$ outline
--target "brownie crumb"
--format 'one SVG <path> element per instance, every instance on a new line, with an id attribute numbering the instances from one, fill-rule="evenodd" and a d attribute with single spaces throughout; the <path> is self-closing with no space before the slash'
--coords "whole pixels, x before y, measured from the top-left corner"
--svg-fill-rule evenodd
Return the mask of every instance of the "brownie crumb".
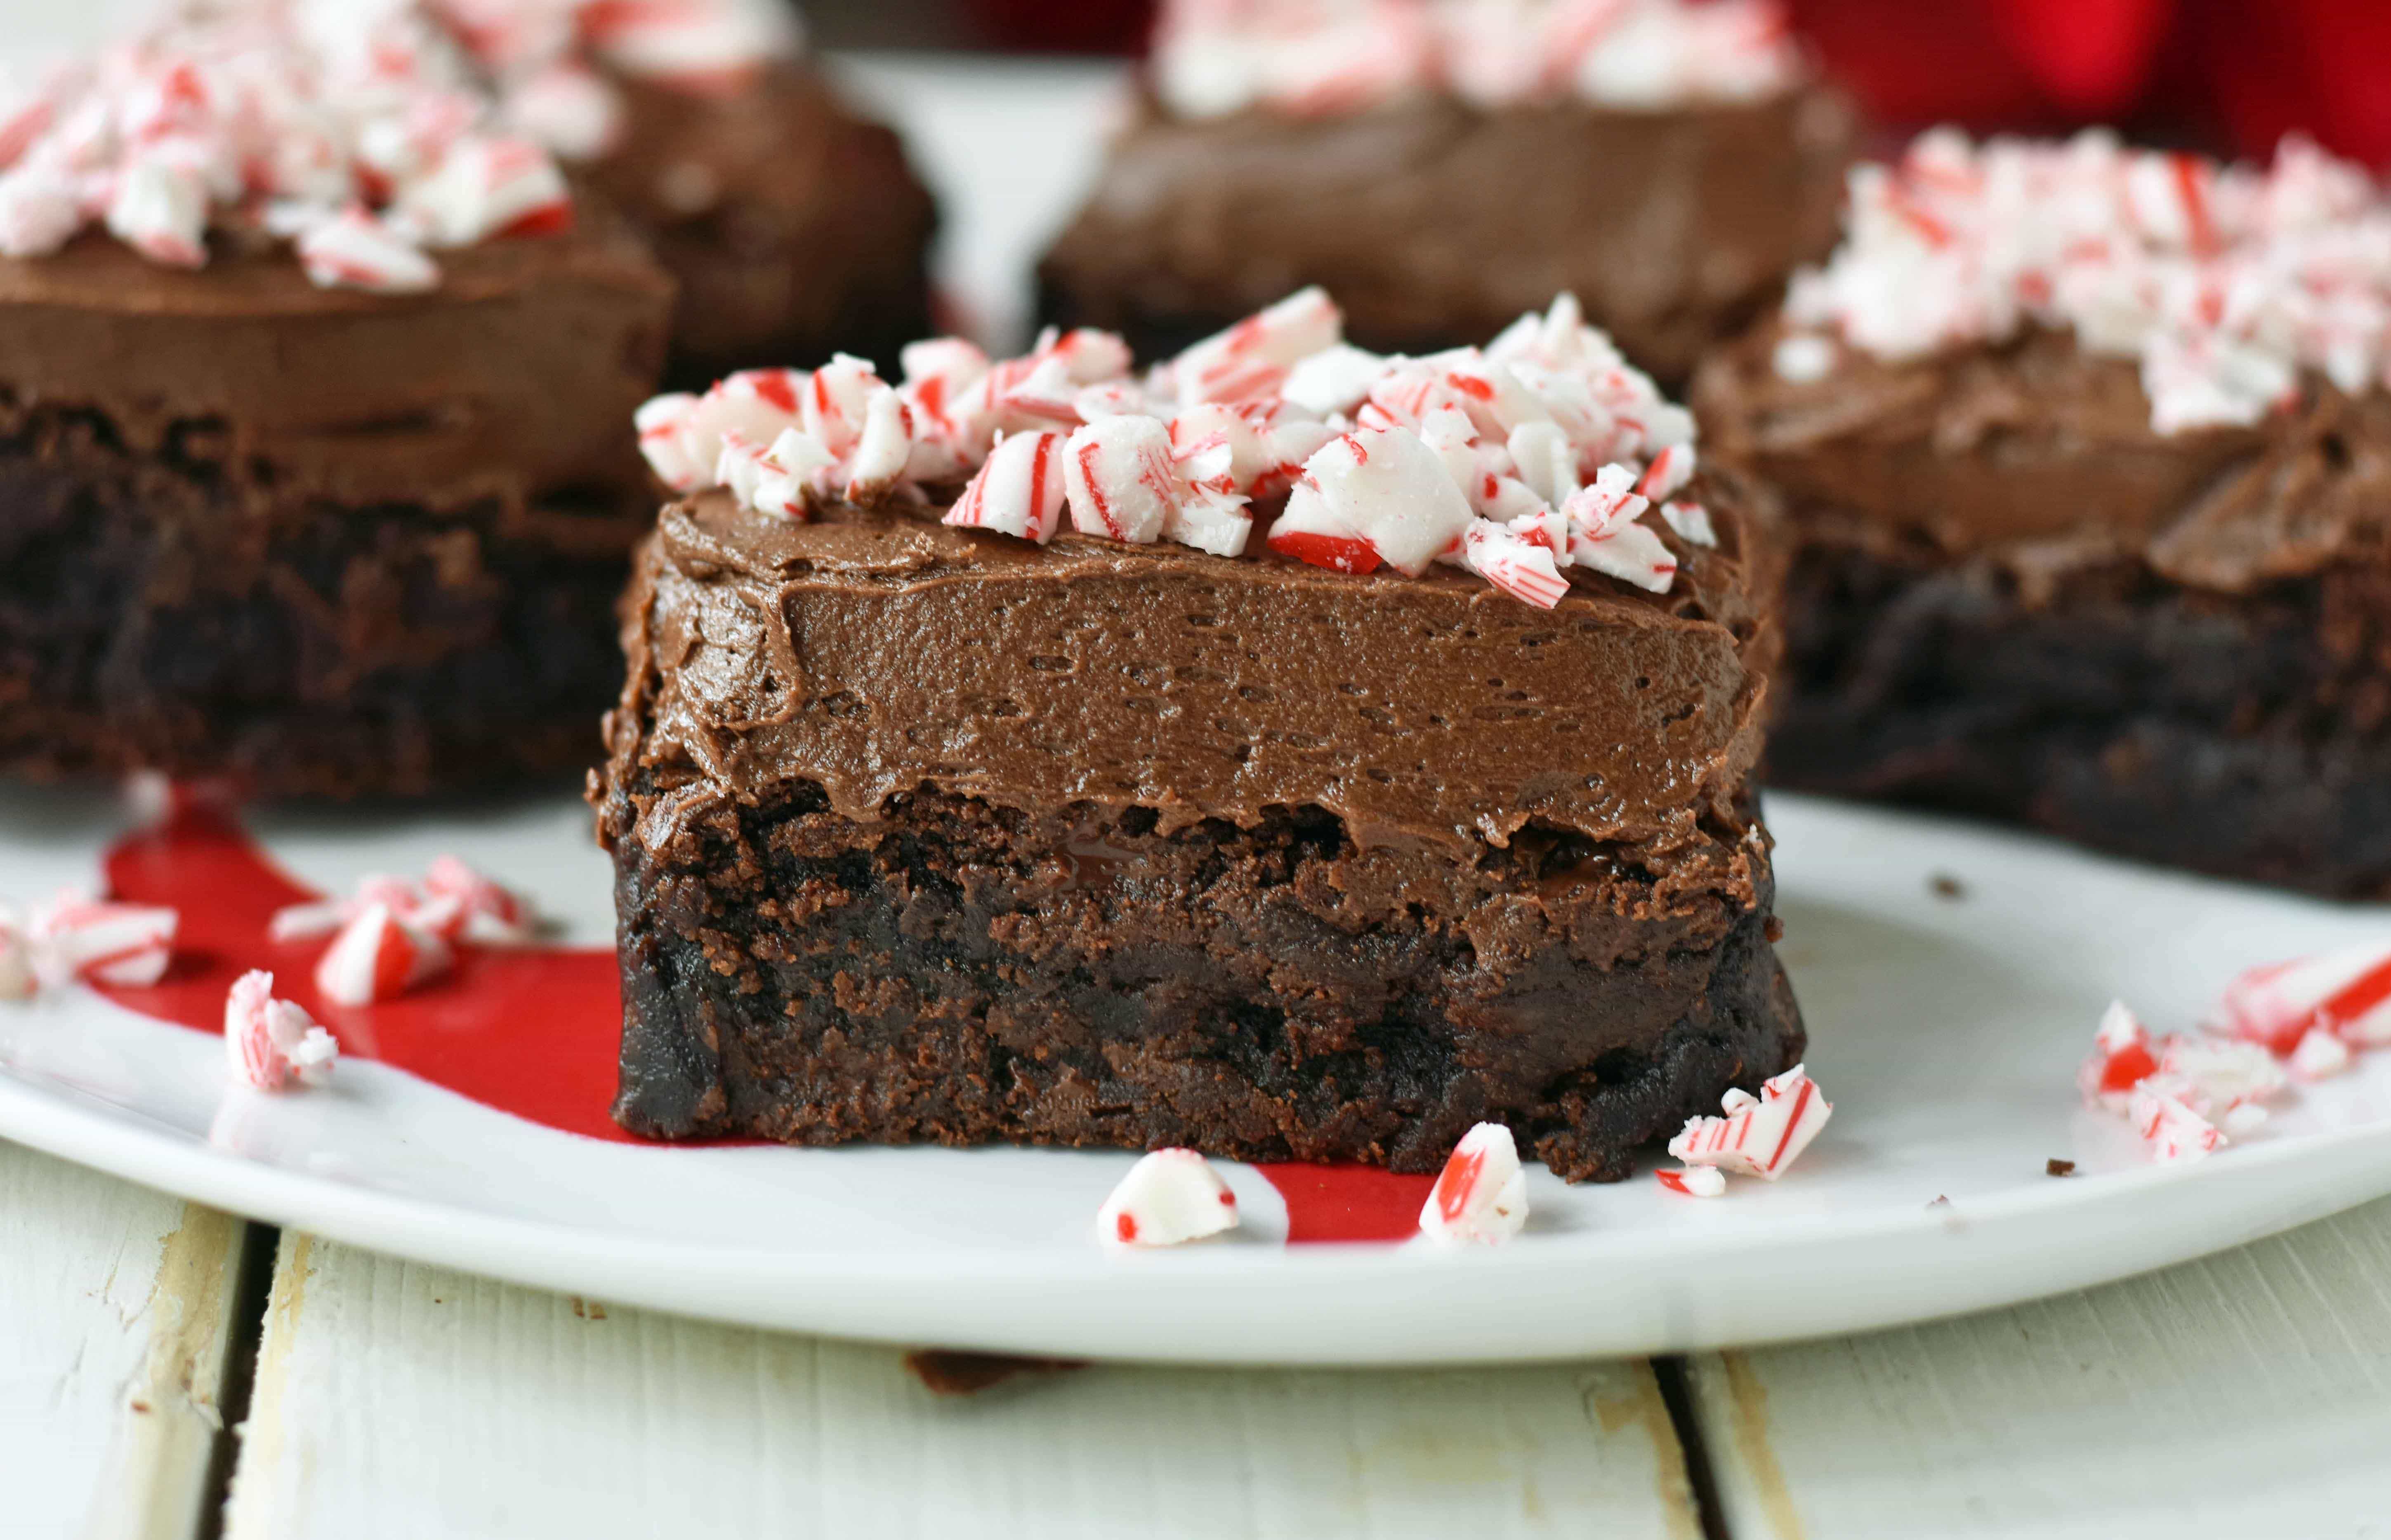
<path id="1" fill-rule="evenodd" d="M 1051 1374 L 1086 1367 L 1084 1360 L 1018 1356 L 949 1350 L 926 1349 L 906 1353 L 902 1363 L 931 1392 L 947 1396 L 967 1396 L 1025 1373 Z"/>
<path id="2" fill-rule="evenodd" d="M 1957 901 L 1966 898 L 1968 891 L 1963 883 L 1957 878 L 1947 873 L 1938 872 L 1931 876 L 1929 884 L 1931 891 L 1936 897 L 1948 901 Z"/>
<path id="3" fill-rule="evenodd" d="M 2074 1161 L 2052 1158 L 2046 1161 L 2046 1174 L 2054 1177 L 2064 1177 L 2072 1175 L 2076 1172 L 2076 1165 Z"/>

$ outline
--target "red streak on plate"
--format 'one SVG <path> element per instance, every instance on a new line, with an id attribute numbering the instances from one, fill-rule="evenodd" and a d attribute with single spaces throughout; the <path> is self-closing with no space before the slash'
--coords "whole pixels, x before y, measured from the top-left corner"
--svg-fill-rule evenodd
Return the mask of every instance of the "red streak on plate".
<path id="1" fill-rule="evenodd" d="M 261 968 L 275 973 L 277 995 L 298 1003 L 336 1035 L 344 1056 L 380 1060 L 484 1104 L 549 1127 L 601 1139 L 637 1143 L 607 1115 L 616 1086 L 621 1010 L 617 964 L 609 951 L 549 947 L 489 948 L 459 946 L 454 970 L 398 998 L 363 1007 L 333 1005 L 318 994 L 313 977 L 327 939 L 278 943 L 266 938 L 275 910 L 320 897 L 278 869 L 227 815 L 203 806 L 187 806 L 153 828 L 130 836 L 109 852 L 104 867 L 110 893 L 122 901 L 174 907 L 181 915 L 173 964 L 162 982 L 150 987 L 104 987 L 101 992 L 129 1009 L 200 1030 L 220 1033 L 228 986 L 244 971 Z"/>
<path id="2" fill-rule="evenodd" d="M 245 970 L 264 968 L 276 975 L 276 995 L 300 1004 L 337 1036 L 344 1056 L 381 1061 L 497 1110 L 550 1128 L 608 1141 L 640 1143 L 611 1121 L 622 1016 L 616 959 L 611 951 L 550 947 L 459 948 L 453 971 L 397 998 L 362 1007 L 333 1005 L 318 994 L 313 977 L 327 939 L 276 943 L 266 934 L 276 910 L 321 897 L 276 866 L 228 815 L 204 804 L 185 804 L 161 825 L 124 838 L 104 858 L 109 895 L 121 901 L 174 907 L 181 915 L 173 964 L 158 985 L 144 987 L 102 986 L 102 993 L 130 1010 L 199 1030 L 220 1033 L 228 987 Z M 1364 1166 L 1281 1163 L 1257 1167 L 1286 1200 L 1290 1243 L 1401 1240 L 1412 1236 L 1434 1179 Z"/>
<path id="3" fill-rule="evenodd" d="M 1374 1166 L 1274 1163 L 1256 1167 L 1283 1196 L 1287 1213 L 1289 1242 L 1402 1241 L 1417 1233 L 1419 1215 L 1437 1179 L 1431 1176 L 1394 1174 Z"/>

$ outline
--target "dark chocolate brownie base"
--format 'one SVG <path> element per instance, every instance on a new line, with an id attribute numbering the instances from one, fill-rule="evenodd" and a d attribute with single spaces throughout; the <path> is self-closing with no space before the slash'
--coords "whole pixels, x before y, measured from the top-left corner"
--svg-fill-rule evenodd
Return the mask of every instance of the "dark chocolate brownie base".
<path id="1" fill-rule="evenodd" d="M 1842 545 L 1811 544 L 1794 557 L 1787 596 L 1788 654 L 1764 775 L 1774 786 L 1876 798 L 2023 823 L 2115 853 L 2343 898 L 2391 898 L 2391 564 L 2344 565 L 2231 596 L 2185 588 L 2123 560 L 2072 573 L 2043 601 L 2029 603 L 1994 562 L 1864 552 Z"/>
<path id="2" fill-rule="evenodd" d="M 1049 820 L 924 788 L 865 824 L 837 816 L 810 785 L 778 807 L 699 813 L 661 855 L 631 833 L 642 784 L 604 794 L 599 819 L 615 852 L 627 1019 L 617 1120 L 646 1136 L 755 1135 L 795 1143 L 997 1141 L 1143 1149 L 1176 1144 L 1249 1160 L 1370 1159 L 1403 1172 L 1433 1172 L 1473 1122 L 1500 1118 L 1556 1173 L 1570 1180 L 1626 1177 L 1636 1148 L 1715 1108 L 1722 1084 L 1751 1085 L 1800 1059 L 1806 1039 L 1773 951 L 1765 843 L 1739 829 L 1656 879 L 1579 838 L 1529 830 L 1466 867 L 1430 852 L 1355 848 L 1336 818 L 1313 809 L 1275 813 L 1251 831 L 1214 819 L 1163 836 L 1151 811 L 1076 805 Z"/>
<path id="3" fill-rule="evenodd" d="M 598 750 L 597 720 L 619 687 L 621 665 L 612 615 L 642 504 L 617 493 L 564 494 L 523 510 L 489 496 L 441 510 L 404 503 L 353 507 L 278 496 L 265 473 L 228 462 L 220 430 L 194 423 L 173 432 L 162 455 L 129 453 L 106 419 L 88 412 L 19 411 L 0 399 L 0 772 L 43 777 L 154 767 L 179 776 L 229 776 L 263 795 L 356 797 L 489 786 L 586 765 Z"/>

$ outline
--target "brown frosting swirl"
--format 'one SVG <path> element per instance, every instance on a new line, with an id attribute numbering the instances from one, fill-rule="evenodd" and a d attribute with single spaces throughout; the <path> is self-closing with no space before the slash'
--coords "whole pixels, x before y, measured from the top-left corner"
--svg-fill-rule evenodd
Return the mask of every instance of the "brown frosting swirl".
<path id="1" fill-rule="evenodd" d="M 1352 577 L 1265 555 L 1231 560 L 1172 545 L 1131 545 L 1065 533 L 1047 547 L 932 522 L 933 513 L 888 514 L 834 505 L 806 524 L 758 515 L 718 490 L 666 507 L 626 604 L 629 683 L 608 728 L 614 787 L 641 786 L 637 837 L 656 849 L 717 805 L 765 805 L 797 781 L 819 782 L 841 816 L 875 819 L 889 798 L 925 785 L 1043 813 L 1075 802 L 1154 808 L 1166 830 L 1217 817 L 1251 828 L 1272 809 L 1316 805 L 1336 814 L 1360 843 L 1505 844 L 1530 822 L 1657 855 L 1742 835 L 1735 806 L 1759 748 L 1765 671 L 1777 643 L 1730 489 L 1701 484 L 1723 544 L 1708 551 L 1666 535 L 1683 565 L 1674 592 L 1654 597 L 1579 568 L 1557 610 L 1532 609 L 1456 571 Z"/>
<path id="2" fill-rule="evenodd" d="M 1421 98 L 1347 116 L 1299 119 L 1260 110 L 1197 122 L 1172 119 L 1152 105 L 1116 140 L 1092 198 L 1043 260 L 1041 283 L 1077 323 L 1133 331 L 1139 319 L 1245 314 L 1307 283 L 1325 286 L 1345 308 L 1349 340 L 1379 350 L 1423 352 L 1481 339 L 1570 289 L 1635 362 L 1666 379 L 1684 379 L 1702 348 L 1765 303 L 1793 267 L 1833 247 L 1842 173 L 1855 148 L 1855 119 L 1841 96 L 1816 85 L 1753 103 L 1637 111 L 1570 104 L 1482 112 L 1449 98 Z"/>
<path id="3" fill-rule="evenodd" d="M 2297 404 L 2249 428 L 2219 427 L 2164 435 L 2153 429 L 2135 362 L 2085 353 L 2070 334 L 2043 329 L 1909 361 L 1888 361 L 1845 347 L 1823 378 L 1796 383 L 1777 377 L 1772 358 L 1783 327 L 1771 321 L 1711 358 L 1691 393 L 1708 457 L 1744 468 L 1769 486 L 1804 538 L 1827 538 L 1880 550 L 1921 544 L 1954 559 L 1981 556 L 2009 570 L 2032 603 L 2069 572 L 2128 559 L 2187 587 L 2240 593 L 2274 580 L 2314 572 L 2359 549 L 2379 548 L 2391 530 L 2391 398 L 2379 391 L 2354 399 L 2311 374 Z"/>

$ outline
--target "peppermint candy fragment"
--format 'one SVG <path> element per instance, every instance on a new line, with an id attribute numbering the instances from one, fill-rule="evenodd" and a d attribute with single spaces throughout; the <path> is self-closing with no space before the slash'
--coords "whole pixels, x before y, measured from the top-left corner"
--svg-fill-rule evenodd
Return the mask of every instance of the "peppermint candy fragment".
<path id="1" fill-rule="evenodd" d="M 1054 430 L 1012 434 L 1002 439 L 941 521 L 951 526 L 986 530 L 1046 544 L 1057 529 L 1066 500 L 1066 435 Z"/>
<path id="2" fill-rule="evenodd" d="M 634 423 L 640 450 L 659 481 L 675 492 L 688 493 L 703 486 L 711 463 L 701 461 L 684 440 L 684 430 L 700 398 L 683 391 L 652 397 L 635 411 Z"/>
<path id="3" fill-rule="evenodd" d="M 2165 1163 L 2202 1159 L 2228 1143 L 2227 1136 L 2178 1097 L 2146 1083 L 2132 1091 L 2128 1111 L 2131 1120 L 2155 1161 Z"/>
<path id="4" fill-rule="evenodd" d="M 1716 533 L 1707 509 L 1700 504 L 1680 500 L 1664 503 L 1661 509 L 1664 523 L 1688 544 L 1713 549 L 1717 545 Z"/>
<path id="5" fill-rule="evenodd" d="M 1726 1185 L 1725 1174 L 1715 1166 L 1693 1165 L 1675 1170 L 1662 1169 L 1655 1171 L 1655 1178 L 1663 1188 L 1678 1194 L 1697 1198 L 1714 1198 L 1724 1194 Z"/>
<path id="6" fill-rule="evenodd" d="M 1833 1110 L 1800 1064 L 1764 1082 L 1759 1097 L 1732 1088 L 1722 1098 L 1724 1117 L 1692 1117 L 1667 1147 L 1669 1154 L 1689 1165 L 1709 1165 L 1773 1181 L 1784 1172 L 1825 1126 Z"/>
<path id="7" fill-rule="evenodd" d="M 2078 1070 L 2078 1087 L 2087 1104 L 2113 1112 L 2126 1112 L 2134 1087 L 2160 1068 L 2150 1033 L 2122 1000 L 2112 1000 L 2096 1028 L 2094 1050 Z"/>
<path id="8" fill-rule="evenodd" d="M 1529 1213 L 1524 1174 L 1511 1131 L 1501 1123 L 1482 1123 L 1474 1125 L 1454 1147 L 1419 1215 L 1420 1232 L 1441 1246 L 1493 1245 L 1507 1241 L 1523 1228 Z"/>
<path id="9" fill-rule="evenodd" d="M 1553 609 L 1568 592 L 1569 583 L 1557 569 L 1554 547 L 1547 542 L 1529 539 L 1513 530 L 1480 517 L 1467 524 L 1463 535 L 1462 558 L 1464 565 L 1506 594 L 1540 609 Z"/>
<path id="10" fill-rule="evenodd" d="M 196 268 L 206 264 L 205 234 L 210 194 L 199 174 L 187 167 L 154 158 L 136 160 L 118 173 L 115 191 L 108 203 L 105 223 L 110 232 L 153 262 L 167 265 Z"/>
<path id="11" fill-rule="evenodd" d="M 1075 527 L 1083 533 L 1137 545 L 1158 541 L 1183 490 L 1173 464 L 1170 430 L 1160 420 L 1144 417 L 1116 417 L 1081 427 L 1071 434 L 1065 448 L 1065 474 L 1067 502 Z"/>
<path id="12" fill-rule="evenodd" d="M 1320 417 L 1351 414 L 1367 399 L 1373 385 L 1389 367 L 1389 359 L 1340 341 L 1303 356 L 1291 366 L 1280 389 L 1281 399 Z"/>
<path id="13" fill-rule="evenodd" d="M 223 1031 L 227 1057 L 234 1078 L 259 1090 L 277 1091 L 295 1082 L 311 1087 L 325 1084 L 339 1052 L 337 1041 L 297 1004 L 273 996 L 273 974 L 252 969 L 237 980 L 227 993 Z"/>
<path id="14" fill-rule="evenodd" d="M 538 928 L 529 906 L 519 895 L 484 875 L 452 854 L 441 854 L 429 865 L 422 883 L 430 904 L 447 905 L 458 917 L 447 936 L 480 945 L 510 946 L 525 944 L 536 939 Z"/>
<path id="15" fill-rule="evenodd" d="M 446 971 L 453 960 L 448 945 L 436 932 L 402 922 L 386 902 L 368 903 L 341 931 L 318 962 L 314 979 L 324 997 L 344 1006 L 364 1006 L 393 997 Z"/>
<path id="16" fill-rule="evenodd" d="M 1267 541 L 1273 550 L 1310 563 L 1351 572 L 1368 572 L 1382 562 L 1416 578 L 1469 528 L 1474 515 L 1436 454 L 1415 433 L 1402 428 L 1357 430 L 1329 443 L 1309 459 Z"/>
<path id="17" fill-rule="evenodd" d="M 27 258 L 49 255 L 62 248 L 84 224 L 84 212 L 71 183 L 45 167 L 21 166 L 0 174 L 0 257 Z"/>
<path id="18" fill-rule="evenodd" d="M 1275 392 L 1298 363 L 1341 341 L 1342 315 L 1323 289 L 1310 286 L 1183 351 L 1169 367 L 1183 402 L 1234 402 Z"/>
<path id="19" fill-rule="evenodd" d="M 174 909 L 64 897 L 53 903 L 37 918 L 31 935 L 36 961 L 49 961 L 62 976 L 115 986 L 146 987 L 159 982 L 169 966 L 180 916 Z"/>
<path id="20" fill-rule="evenodd" d="M 2214 1116 L 2280 1095 L 2288 1085 L 2284 1068 L 2271 1053 L 2257 1044 L 2231 1039 L 2171 1036 L 2161 1045 L 2157 1074 L 2190 1089 L 2182 1099 L 2204 1116 Z"/>
<path id="21" fill-rule="evenodd" d="M 309 280 L 323 289 L 342 287 L 381 293 L 418 292 L 432 289 L 439 281 L 438 265 L 362 210 L 354 208 L 310 225 L 298 235 L 294 247 Z"/>
<path id="22" fill-rule="evenodd" d="M 1142 1157 L 1118 1183 L 1098 1212 L 1097 1237 L 1105 1246 L 1123 1249 L 1174 1246 L 1234 1229 L 1240 1222 L 1234 1193 L 1207 1160 L 1196 1150 L 1172 1148 L 1152 1151 Z"/>
<path id="23" fill-rule="evenodd" d="M 2311 1027 L 2322 1026 L 2355 1045 L 2369 1046 L 2391 1042 L 2391 946 L 2368 943 L 2297 960 L 2249 969 L 2228 984 L 2219 1002 L 2227 1029 L 2235 1035 L 2263 1044 L 2278 1055 L 2290 1053 Z"/>
<path id="24" fill-rule="evenodd" d="M 2337 1076 L 2350 1069 L 2354 1057 L 2347 1044 L 2327 1027 L 2313 1026 L 2304 1033 L 2287 1059 L 2286 1069 L 2294 1079 L 2311 1083 Z"/>
<path id="25" fill-rule="evenodd" d="M 624 108 L 620 93 L 597 71 L 569 60 L 557 60 L 511 84 L 505 93 L 500 114 L 511 128 L 559 157 L 576 161 L 595 160 L 614 148 L 623 130 Z"/>
<path id="26" fill-rule="evenodd" d="M 571 218 L 570 193 L 560 171 L 545 150 L 525 138 L 469 135 L 449 145 L 432 172 L 403 189 L 393 209 L 393 222 L 431 246 L 454 248 L 476 244 L 494 236 L 548 234 L 565 228 Z"/>

